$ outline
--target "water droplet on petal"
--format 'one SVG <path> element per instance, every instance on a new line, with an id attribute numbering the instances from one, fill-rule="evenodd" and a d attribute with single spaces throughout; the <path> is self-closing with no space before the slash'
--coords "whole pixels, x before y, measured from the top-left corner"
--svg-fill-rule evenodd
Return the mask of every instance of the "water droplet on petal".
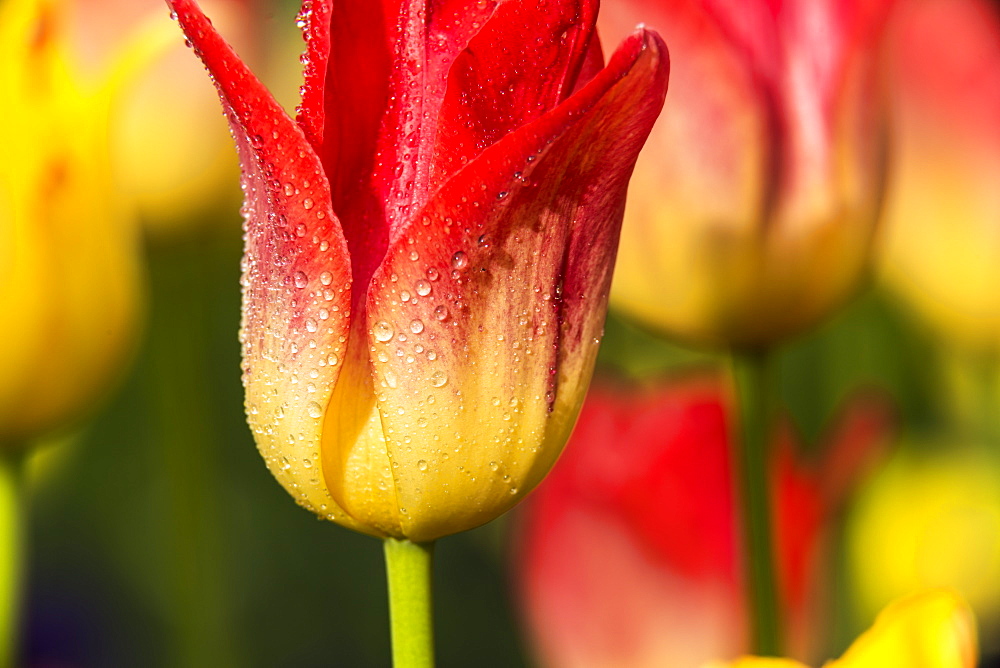
<path id="1" fill-rule="evenodd" d="M 454 269 L 461 269 L 468 265 L 468 256 L 463 251 L 458 251 L 453 255 L 451 260 L 451 264 Z"/>
<path id="2" fill-rule="evenodd" d="M 376 340 L 382 342 L 387 342 L 391 340 L 394 332 L 392 327 L 387 321 L 377 321 L 372 330 L 373 335 Z"/>
<path id="3" fill-rule="evenodd" d="M 415 285 L 415 289 L 418 295 L 423 296 L 429 295 L 431 291 L 431 287 L 429 283 L 422 279 L 417 281 Z"/>
<path id="4" fill-rule="evenodd" d="M 424 328 L 424 324 L 419 320 L 415 320 L 411 322 L 410 327 L 411 333 L 418 334 L 422 332 Z"/>
<path id="5" fill-rule="evenodd" d="M 447 382 L 447 376 L 444 372 L 439 370 L 433 373 L 430 378 L 432 386 L 436 387 L 440 387 L 444 386 Z"/>
<path id="6" fill-rule="evenodd" d="M 299 271 L 295 274 L 294 279 L 295 286 L 298 288 L 304 288 L 308 283 L 308 278 L 304 272 Z"/>
<path id="7" fill-rule="evenodd" d="M 316 402 L 309 402 L 307 405 L 307 414 L 312 418 L 317 419 L 322 417 L 323 411 L 321 406 Z"/>

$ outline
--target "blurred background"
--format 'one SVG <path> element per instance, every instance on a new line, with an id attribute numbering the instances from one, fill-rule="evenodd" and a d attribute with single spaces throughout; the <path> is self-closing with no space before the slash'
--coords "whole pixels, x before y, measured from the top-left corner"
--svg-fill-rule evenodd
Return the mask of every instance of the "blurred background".
<path id="1" fill-rule="evenodd" d="M 133 40 L 158 44 L 118 86 L 110 111 L 109 161 L 116 195 L 129 209 L 141 265 L 131 358 L 116 379 L 95 390 L 90 414 L 45 439 L 30 455 L 24 664 L 35 667 L 146 666 L 389 666 L 387 611 L 381 543 L 303 513 L 266 471 L 243 418 L 237 337 L 241 240 L 237 163 L 213 89 L 165 10 L 153 1 L 65 0 L 67 43 L 82 77 L 101 77 Z M 841 308 L 783 343 L 776 351 L 775 498 L 786 608 L 794 652 L 815 662 L 839 654 L 889 600 L 927 586 L 953 586 L 973 605 L 979 619 L 985 666 L 1000 665 L 1000 313 L 1000 22 L 996 3 L 968 2 L 950 14 L 941 2 L 910 1 L 888 56 L 891 146 L 886 195 L 863 290 Z M 596 391 L 555 474 L 512 513 L 484 527 L 440 541 L 436 549 L 435 608 L 439 665 L 480 665 L 539 666 L 624 665 L 682 665 L 708 648 L 731 654 L 745 641 L 737 613 L 740 602 L 727 463 L 733 418 L 727 355 L 704 348 L 681 346 L 642 320 L 612 309 L 599 359 Z M 207 0 L 203 5 L 290 110 L 297 96 L 300 43 L 292 0 Z M 601 646 L 639 618 L 668 626 L 684 620 L 702 633 L 678 632 L 671 648 L 645 649 L 649 638 L 673 637 L 660 629 Z M 617 602 L 603 606 L 573 597 L 604 590 Z M 565 649 L 567 635 L 577 637 L 580 657 Z M 690 621 L 695 609 L 705 613 L 705 624 Z"/>

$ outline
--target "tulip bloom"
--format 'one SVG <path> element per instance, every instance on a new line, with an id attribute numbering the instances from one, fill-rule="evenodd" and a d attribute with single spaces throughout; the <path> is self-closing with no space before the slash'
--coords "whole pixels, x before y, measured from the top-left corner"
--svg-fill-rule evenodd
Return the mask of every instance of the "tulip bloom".
<path id="1" fill-rule="evenodd" d="M 171 0 L 183 29 L 216 81 L 238 145 L 244 175 L 246 227 L 242 334 L 246 407 L 257 444 L 272 472 L 302 506 L 345 526 L 370 534 L 422 542 L 482 524 L 508 509 L 543 477 L 563 447 L 585 392 L 599 342 L 628 176 L 666 93 L 666 50 L 656 33 L 640 30 L 625 40 L 604 68 L 594 30 L 596 2 L 520 2 L 305 2 L 300 17 L 307 43 L 302 101 L 296 121 L 290 118 L 221 38 L 191 0 Z"/>
<path id="2" fill-rule="evenodd" d="M 137 238 L 132 221 L 116 200 L 109 161 L 108 120 L 110 100 L 135 62 L 131 54 L 117 62 L 117 69 L 101 86 L 88 88 L 73 69 L 65 32 L 63 6 L 52 0 L 5 0 L 0 6 L 0 166 L 0 324 L 5 341 L 0 348 L 0 446 L 22 443 L 78 417 L 119 373 L 135 333 L 139 301 Z"/>
<path id="3" fill-rule="evenodd" d="M 615 36 L 639 19 L 663 32 L 674 56 L 670 101 L 655 127 L 632 180 L 611 304 L 650 328 L 691 342 L 716 346 L 765 347 L 813 326 L 852 296 L 863 282 L 882 201 L 882 183 L 885 178 L 883 112 L 876 57 L 889 0 L 802 0 L 795 2 L 696 0 L 608 0 L 601 9 L 601 35 Z"/>
<path id="4" fill-rule="evenodd" d="M 931 591 L 910 596 L 893 603 L 880 613 L 871 629 L 860 636 L 840 659 L 824 664 L 825 668 L 973 668 L 977 665 L 977 648 L 975 620 L 967 605 L 956 595 L 947 591 Z M 709 663 L 705 668 L 808 668 L 797 661 L 746 657 L 730 663 Z"/>
<path id="5" fill-rule="evenodd" d="M 551 668 L 582 668 L 605 666 L 695 668 L 708 659 L 746 652 L 747 635 L 738 547 L 734 538 L 735 511 L 730 478 L 732 438 L 725 395 L 716 381 L 705 379 L 671 383 L 639 392 L 593 387 L 566 452 L 552 473 L 522 508 L 516 555 L 519 590 L 541 665 Z M 796 654 L 802 654 L 821 622 L 814 610 L 818 597 L 816 571 L 822 556 L 823 527 L 865 464 L 878 452 L 886 436 L 886 417 L 880 403 L 858 403 L 844 416 L 820 466 L 798 462 L 787 430 L 780 434 L 773 463 L 773 501 L 781 591 Z"/>
<path id="6" fill-rule="evenodd" d="M 887 201 L 885 242 L 881 259 L 884 279 L 939 331 L 963 343 L 996 348 L 1000 338 L 1000 251 L 1000 201 L 995 192 L 1000 173 L 1000 19 L 995 3 L 975 0 L 921 0 L 902 3 L 892 47 L 894 117 L 893 174 Z"/>

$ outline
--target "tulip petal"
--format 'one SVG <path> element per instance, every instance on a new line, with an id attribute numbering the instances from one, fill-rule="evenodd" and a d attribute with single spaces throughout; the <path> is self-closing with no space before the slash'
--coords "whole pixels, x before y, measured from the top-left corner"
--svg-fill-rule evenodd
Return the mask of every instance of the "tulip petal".
<path id="1" fill-rule="evenodd" d="M 880 613 L 871 629 L 860 636 L 840 659 L 829 664 L 829 668 L 881 668 L 885 666 L 903 666 L 909 668 L 974 668 L 978 656 L 975 620 L 969 607 L 956 593 L 937 590 L 906 597 L 891 604 Z"/>
<path id="2" fill-rule="evenodd" d="M 430 193 L 428 182 L 429 160 L 423 157 L 431 151 L 448 73 L 456 57 L 494 11 L 496 0 L 483 1 L 472 7 L 459 0 L 416 1 L 383 0 L 380 4 L 315 0 L 304 4 L 301 14 L 307 43 L 304 92 L 299 121 L 319 154 L 331 184 L 331 197 L 350 249 L 355 284 L 366 285 L 386 253 L 392 228 L 406 221 L 413 207 L 422 205 Z"/>
<path id="3" fill-rule="evenodd" d="M 329 188 L 320 161 L 299 125 L 293 121 L 217 33 L 192 0 L 169 1 L 194 48 L 213 76 L 237 144 L 243 173 L 246 250 L 244 260 L 242 342 L 248 419 L 268 468 L 301 505 L 359 531 L 371 531 L 344 514 L 330 496 L 320 472 L 320 434 L 324 411 L 340 374 L 349 332 L 351 271 L 346 241 L 330 204 Z M 311 382 L 322 374 L 322 382 Z"/>
<path id="4" fill-rule="evenodd" d="M 568 86 L 576 80 L 591 42 L 597 10 L 596 2 L 585 0 L 576 3 L 560 1 L 519 0 L 502 3 L 490 20 L 455 60 L 448 79 L 448 89 L 443 101 L 430 177 L 432 191 L 485 149 L 513 130 L 530 122 L 552 109 L 572 92 Z"/>
<path id="5" fill-rule="evenodd" d="M 578 410 L 596 356 L 627 182 L 636 156 L 662 104 L 667 78 L 666 49 L 657 34 L 641 31 L 625 41 L 602 72 L 558 108 L 500 140 L 447 182 L 395 241 L 370 287 L 367 307 L 375 387 L 405 535 L 415 540 L 428 540 L 486 522 L 536 484 L 556 459 Z M 327 479 L 342 474 L 329 468 Z"/>
<path id="6" fill-rule="evenodd" d="M 358 201 L 357 190 L 364 175 L 372 173 L 382 117 L 388 104 L 390 79 L 393 62 L 393 37 L 399 12 L 399 0 L 367 2 L 335 2 L 331 0 L 307 0 L 300 13 L 306 45 L 304 57 L 304 82 L 297 120 L 322 160 L 330 184 L 334 210 L 341 216 Z"/>

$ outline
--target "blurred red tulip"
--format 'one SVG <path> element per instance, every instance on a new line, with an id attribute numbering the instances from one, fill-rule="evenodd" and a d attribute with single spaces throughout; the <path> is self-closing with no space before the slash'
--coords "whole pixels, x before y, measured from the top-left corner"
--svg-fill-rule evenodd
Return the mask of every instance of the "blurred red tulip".
<path id="1" fill-rule="evenodd" d="M 626 39 L 604 67 L 594 28 L 597 3 L 590 0 L 366 3 L 306 1 L 300 16 L 307 42 L 299 119 L 292 120 L 222 39 L 192 0 L 172 0 L 181 25 L 217 83 L 237 141 L 244 174 L 246 233 L 242 342 L 248 417 L 270 471 L 302 505 L 340 524 L 374 535 L 425 541 L 483 524 L 512 506 L 545 475 L 565 443 L 586 391 L 601 335 L 626 188 L 637 154 L 662 105 L 667 83 L 666 47 L 655 33 L 639 29 Z"/>
<path id="2" fill-rule="evenodd" d="M 609 666 L 684 668 L 745 652 L 745 630 L 730 478 L 730 430 L 727 394 L 715 379 L 698 379 L 637 391 L 623 391 L 607 386 L 593 388 L 564 456 L 523 509 L 516 555 L 519 588 L 529 629 L 542 664 L 550 668 Z M 887 435 L 888 417 L 882 401 L 857 401 L 843 416 L 820 461 L 806 464 L 796 454 L 790 429 L 783 428 L 774 442 L 774 503 L 781 585 L 793 643 L 798 655 L 808 651 L 808 635 L 815 636 L 817 585 L 814 576 L 822 556 L 823 527 L 863 468 L 879 453 Z"/>
<path id="3" fill-rule="evenodd" d="M 880 211 L 885 170 L 885 129 L 878 54 L 890 0 L 740 0 L 607 0 L 602 6 L 599 27 L 604 38 L 615 39 L 640 21 L 662 32 L 674 57 L 670 95 L 631 181 L 611 304 L 653 329 L 699 344 L 750 346 L 769 345 L 815 325 L 856 293 L 867 274 L 871 245 Z"/>

